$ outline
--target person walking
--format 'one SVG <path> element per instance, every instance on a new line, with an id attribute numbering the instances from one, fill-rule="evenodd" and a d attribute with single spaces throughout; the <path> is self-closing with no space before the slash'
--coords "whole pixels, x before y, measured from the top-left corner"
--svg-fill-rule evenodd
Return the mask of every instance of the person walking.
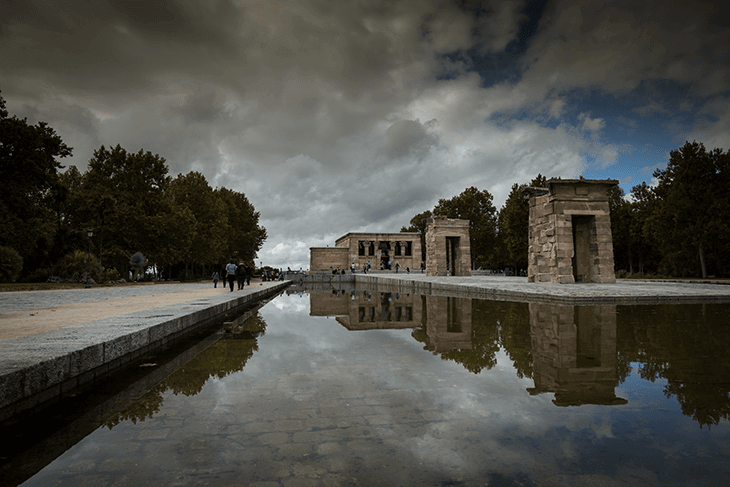
<path id="1" fill-rule="evenodd" d="M 226 266 L 227 277 L 230 289 L 230 292 L 233 292 L 236 278 L 236 265 L 231 260 Z"/>
<path id="2" fill-rule="evenodd" d="M 219 280 L 219 275 L 217 271 L 213 274 L 214 289 L 215 288 L 217 288 L 217 284 Z"/>
<path id="3" fill-rule="evenodd" d="M 236 269 L 236 278 L 238 286 L 238 290 L 242 290 L 244 289 L 245 281 L 245 277 L 244 264 L 240 262 Z"/>

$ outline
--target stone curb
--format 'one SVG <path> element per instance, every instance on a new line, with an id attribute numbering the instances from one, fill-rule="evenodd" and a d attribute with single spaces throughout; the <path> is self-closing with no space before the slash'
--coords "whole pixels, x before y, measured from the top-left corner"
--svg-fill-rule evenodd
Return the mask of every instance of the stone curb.
<path id="1" fill-rule="evenodd" d="M 109 372 L 119 369 L 130 362 L 195 330 L 214 323 L 237 308 L 275 295 L 290 285 L 291 281 L 284 281 L 244 294 L 222 294 L 205 298 L 66 327 L 34 335 L 0 341 L 0 420 L 58 397 Z"/>

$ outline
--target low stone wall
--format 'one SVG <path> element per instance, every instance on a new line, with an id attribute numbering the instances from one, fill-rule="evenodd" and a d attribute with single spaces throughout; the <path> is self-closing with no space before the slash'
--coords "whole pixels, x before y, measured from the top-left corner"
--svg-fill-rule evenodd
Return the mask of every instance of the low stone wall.
<path id="1" fill-rule="evenodd" d="M 122 368 L 132 361 L 196 330 L 222 320 L 229 314 L 233 314 L 244 307 L 277 294 L 290 285 L 291 281 L 284 281 L 237 297 L 225 294 L 188 302 L 62 328 L 47 332 L 0 342 L 0 419 L 5 419 L 19 412 L 58 398 L 79 386 L 94 382 L 108 373 Z"/>

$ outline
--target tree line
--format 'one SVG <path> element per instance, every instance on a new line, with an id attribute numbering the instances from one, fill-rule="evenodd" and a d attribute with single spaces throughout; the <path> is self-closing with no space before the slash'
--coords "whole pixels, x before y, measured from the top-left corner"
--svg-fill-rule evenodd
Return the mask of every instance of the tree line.
<path id="1" fill-rule="evenodd" d="M 615 270 L 618 276 L 642 276 L 655 275 L 681 277 L 730 277 L 730 152 L 719 149 L 707 150 L 702 143 L 686 142 L 684 146 L 672 151 L 666 168 L 653 171 L 656 185 L 641 184 L 633 187 L 628 197 L 619 186 L 612 187 L 608 193 L 611 215 Z M 486 190 L 470 187 L 451 199 L 440 199 L 433 209 L 415 215 L 401 231 L 420 232 L 424 254 L 427 218 L 438 216 L 470 220 L 472 269 L 509 269 L 514 272 L 527 269 L 528 253 L 529 202 L 524 191 L 528 187 L 547 187 L 547 178 L 539 174 L 529 183 L 513 184 L 508 198 L 498 211 L 493 204 L 493 196 Z"/>
<path id="2" fill-rule="evenodd" d="M 259 214 L 244 194 L 225 188 L 212 188 L 204 176 L 195 171 L 172 178 L 164 158 L 146 151 L 129 152 L 120 146 L 96 149 L 83 174 L 74 165 L 64 171 L 59 159 L 72 155 L 72 151 L 44 121 L 32 126 L 25 120 L 8 114 L 4 100 L 0 96 L 0 178 L 4 187 L 0 197 L 0 280 L 44 281 L 51 276 L 71 277 L 86 271 L 91 252 L 91 276 L 98 281 L 128 276 L 132 256 L 138 252 L 145 257 L 145 265 L 168 278 L 207 275 L 229 258 L 251 264 L 267 236 L 266 231 L 259 223 Z M 93 237 L 88 236 L 87 229 L 93 229 Z"/>

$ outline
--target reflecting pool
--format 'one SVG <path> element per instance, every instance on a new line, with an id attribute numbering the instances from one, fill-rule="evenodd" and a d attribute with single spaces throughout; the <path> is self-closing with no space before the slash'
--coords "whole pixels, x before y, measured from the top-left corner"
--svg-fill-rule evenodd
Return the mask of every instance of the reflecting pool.
<path id="1" fill-rule="evenodd" d="M 575 306 L 477 300 L 342 288 L 316 292 L 292 288 L 250 316 L 226 327 L 179 356 L 174 369 L 151 382 L 138 400 L 119 408 L 105 407 L 92 415 L 100 424 L 58 455 L 22 485 L 314 485 L 462 485 L 549 486 L 572 485 L 720 486 L 730 484 L 730 360 L 726 351 L 730 338 L 730 305 Z M 162 366 L 162 359 L 139 366 L 147 372 Z"/>

